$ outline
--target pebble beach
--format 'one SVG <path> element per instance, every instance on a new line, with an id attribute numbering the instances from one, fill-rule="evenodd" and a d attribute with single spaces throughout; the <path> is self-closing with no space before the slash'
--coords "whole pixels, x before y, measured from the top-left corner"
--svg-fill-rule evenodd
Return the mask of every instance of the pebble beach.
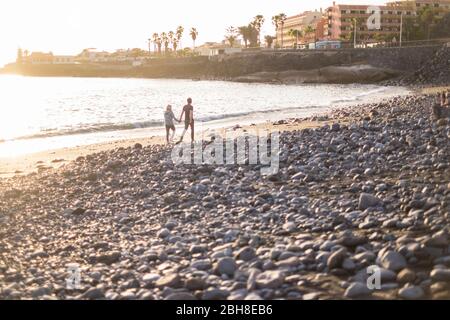
<path id="1" fill-rule="evenodd" d="M 174 165 L 170 158 L 171 148 L 164 145 L 139 143 L 80 156 L 58 168 L 0 179 L 0 299 L 223 300 L 291 299 L 295 300 L 334 299 L 450 299 L 450 128 L 448 119 L 433 121 L 430 108 L 435 101 L 435 95 L 413 94 L 377 103 L 339 109 L 326 115 L 302 119 L 288 119 L 274 123 L 272 127 L 293 125 L 280 134 L 280 166 L 278 174 L 262 176 L 258 166 Z M 381 273 L 381 287 L 373 291 L 366 286 L 368 266 L 377 266 Z M 68 266 L 79 266 L 81 281 L 76 289 L 67 289 Z M 320 121 L 317 127 L 296 129 L 294 125 L 307 121 Z"/>

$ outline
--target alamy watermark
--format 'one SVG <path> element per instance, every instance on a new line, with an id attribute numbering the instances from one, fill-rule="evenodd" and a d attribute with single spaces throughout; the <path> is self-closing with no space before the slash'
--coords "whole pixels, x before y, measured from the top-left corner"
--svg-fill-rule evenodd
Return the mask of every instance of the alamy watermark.
<path id="1" fill-rule="evenodd" d="M 74 263 L 72 264 L 67 265 L 67 270 L 68 276 L 66 279 L 66 289 L 69 290 L 73 290 L 80 289 L 81 287 L 81 272 L 80 267 L 78 264 Z"/>
<path id="2" fill-rule="evenodd" d="M 367 268 L 367 274 L 370 276 L 367 278 L 366 285 L 367 283 L 367 288 L 371 290 L 381 290 L 381 268 L 376 265 L 372 265 L 368 267 Z"/>
<path id="3" fill-rule="evenodd" d="M 205 134 L 202 130 L 202 136 L 200 140 L 193 144 L 187 143 L 178 144 L 173 147 L 171 155 L 172 160 L 175 165 L 185 164 L 208 165 L 261 165 L 260 171 L 262 175 L 271 175 L 279 172 L 280 135 L 280 131 L 256 130 L 241 130 L 231 133 L 235 138 L 227 138 L 213 131 L 208 135 L 208 139 L 204 139 Z"/>
<path id="4" fill-rule="evenodd" d="M 374 6 L 369 6 L 367 9 L 366 13 L 370 14 L 370 15 L 367 21 L 367 29 L 370 30 L 380 30 L 381 28 L 381 11 L 380 7 Z"/>

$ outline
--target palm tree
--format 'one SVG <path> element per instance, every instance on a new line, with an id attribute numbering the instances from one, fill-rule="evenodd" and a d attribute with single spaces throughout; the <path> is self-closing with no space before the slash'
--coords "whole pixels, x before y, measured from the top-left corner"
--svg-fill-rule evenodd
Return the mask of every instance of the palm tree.
<path id="1" fill-rule="evenodd" d="M 152 38 L 150 38 L 146 41 L 148 41 L 148 50 L 149 54 L 151 54 L 151 50 Z"/>
<path id="2" fill-rule="evenodd" d="M 434 23 L 437 16 L 436 11 L 429 7 L 425 7 L 419 14 L 419 20 L 421 24 L 424 28 L 426 28 L 427 39 L 430 40 L 430 36 L 431 28 Z"/>
<path id="3" fill-rule="evenodd" d="M 192 27 L 190 31 L 190 35 L 193 41 L 193 48 L 195 51 L 195 43 L 198 36 L 198 32 L 196 28 Z"/>
<path id="4" fill-rule="evenodd" d="M 248 48 L 248 43 L 250 40 L 251 35 L 251 31 L 249 27 L 250 26 L 242 26 L 238 28 L 239 35 L 240 34 L 242 36 L 245 46 L 245 48 Z"/>
<path id="5" fill-rule="evenodd" d="M 232 47 L 233 47 L 236 41 L 237 37 L 238 31 L 235 27 L 231 26 L 226 29 L 226 34 L 225 38 L 229 43 L 231 48 Z"/>
<path id="6" fill-rule="evenodd" d="M 285 21 L 287 18 L 286 14 L 282 13 L 280 13 L 279 16 L 279 20 L 281 27 L 281 45 L 283 48 L 284 40 L 284 27 Z"/>
<path id="7" fill-rule="evenodd" d="M 168 52 L 169 45 L 170 41 L 168 36 L 166 32 L 164 32 L 161 34 L 161 38 L 162 42 L 164 45 L 165 54 L 169 53 Z"/>
<path id="8" fill-rule="evenodd" d="M 276 14 L 278 15 L 272 17 L 272 23 L 275 27 L 276 42 L 276 46 L 278 46 L 278 30 L 280 27 L 281 22 L 281 18 L 280 15 Z"/>
<path id="9" fill-rule="evenodd" d="M 158 53 L 161 54 L 161 38 L 159 34 L 157 33 L 153 33 L 152 38 L 154 45 L 155 53 L 158 49 Z"/>
<path id="10" fill-rule="evenodd" d="M 176 51 L 177 44 L 176 43 L 175 33 L 173 31 L 169 31 L 168 34 L 169 41 L 172 46 L 173 51 Z"/>
<path id="11" fill-rule="evenodd" d="M 296 50 L 298 47 L 298 40 L 301 36 L 302 38 L 302 32 L 300 30 L 294 29 L 290 29 L 288 33 L 288 35 L 294 39 L 295 46 L 294 47 Z"/>
<path id="12" fill-rule="evenodd" d="M 354 46 L 356 46 L 357 39 L 358 33 L 357 31 L 361 29 L 360 28 L 363 24 L 364 23 L 364 19 L 362 18 L 353 18 L 352 21 L 353 29 L 350 35 L 350 36 L 349 40 L 353 39 L 354 43 Z"/>
<path id="13" fill-rule="evenodd" d="M 265 37 L 265 41 L 267 46 L 267 48 L 272 48 L 273 40 L 274 42 L 275 37 L 274 37 L 270 35 L 266 35 Z"/>
<path id="14" fill-rule="evenodd" d="M 257 31 L 258 33 L 258 43 L 260 46 L 261 41 L 260 40 L 261 29 L 265 21 L 265 19 L 263 15 L 258 15 L 256 16 L 255 16 L 251 24 Z"/>
<path id="15" fill-rule="evenodd" d="M 278 15 L 276 15 L 272 17 L 272 24 L 273 24 L 275 28 L 276 40 L 276 45 L 278 45 L 278 31 L 280 23 L 280 16 Z"/>
<path id="16" fill-rule="evenodd" d="M 305 38 L 306 36 L 312 33 L 314 33 L 315 35 L 316 30 L 310 25 L 308 25 L 304 31 Z M 314 38 L 314 42 L 316 42 L 315 36 Z"/>
<path id="17" fill-rule="evenodd" d="M 180 43 L 180 47 L 182 50 L 181 45 L 181 40 L 183 36 L 184 30 L 185 29 L 181 26 L 178 26 L 176 30 L 176 39 L 178 43 L 179 45 Z"/>

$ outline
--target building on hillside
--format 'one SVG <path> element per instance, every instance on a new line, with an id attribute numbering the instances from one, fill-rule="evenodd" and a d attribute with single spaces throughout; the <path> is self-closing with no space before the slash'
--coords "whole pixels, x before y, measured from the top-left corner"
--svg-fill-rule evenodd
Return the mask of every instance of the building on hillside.
<path id="1" fill-rule="evenodd" d="M 75 56 L 65 55 L 57 55 L 53 56 L 53 64 L 75 64 Z"/>
<path id="2" fill-rule="evenodd" d="M 368 29 L 367 22 L 376 11 L 371 9 L 374 7 L 367 5 L 341 5 L 333 3 L 332 7 L 328 8 L 329 36 L 329 40 L 351 40 L 356 25 L 357 40 L 365 42 L 375 42 L 384 39 L 388 39 L 399 38 L 402 15 L 406 18 L 410 16 L 415 16 L 415 9 L 409 5 L 400 6 L 378 6 L 380 15 L 380 29 Z"/>
<path id="3" fill-rule="evenodd" d="M 388 2 L 386 5 L 381 6 L 359 5 L 341 5 L 333 2 L 333 6 L 327 9 L 328 15 L 328 36 L 330 40 L 351 40 L 356 22 L 356 30 L 358 42 L 362 41 L 366 43 L 375 42 L 382 40 L 399 40 L 400 36 L 401 25 L 406 19 L 415 17 L 420 8 L 429 7 L 437 11 L 440 17 L 450 12 L 450 0 L 406 0 L 401 1 Z M 369 29 L 367 25 L 368 18 L 376 12 L 373 8 L 379 8 L 380 18 L 380 29 Z"/>
<path id="4" fill-rule="evenodd" d="M 318 38 L 322 38 L 322 35 L 320 34 L 320 30 L 318 30 L 317 25 L 324 22 L 323 21 L 324 16 L 322 10 L 318 11 L 307 11 L 294 16 L 287 17 L 283 25 L 278 26 L 276 37 L 276 43 L 278 47 L 285 48 L 293 48 L 297 42 L 296 38 L 290 35 L 290 30 L 298 30 L 302 32 L 303 36 L 298 39 L 298 43 L 310 41 L 311 39 Z M 305 31 L 309 28 L 307 27 L 311 27 L 314 32 L 306 33 Z"/>
<path id="5" fill-rule="evenodd" d="M 22 58 L 22 63 L 25 64 L 39 65 L 60 64 L 75 64 L 75 57 L 68 55 L 55 55 L 51 52 L 47 53 L 41 52 L 33 52 L 30 54 L 25 54 Z"/>
<path id="6" fill-rule="evenodd" d="M 85 49 L 78 55 L 76 61 L 87 63 L 85 62 L 94 63 L 103 62 L 107 62 L 110 56 L 110 53 L 105 51 L 98 51 L 97 52 L 95 48 L 88 48 L 90 49 Z"/>
<path id="7" fill-rule="evenodd" d="M 26 63 L 36 65 L 49 64 L 53 64 L 54 55 L 50 52 L 49 53 L 37 52 L 32 52 L 31 54 L 24 57 L 23 59 L 23 63 Z"/>
<path id="8" fill-rule="evenodd" d="M 220 55 L 224 55 L 238 53 L 242 52 L 242 48 L 241 46 L 237 47 L 230 47 L 230 46 L 223 43 L 208 42 L 204 44 L 195 48 L 195 52 L 201 56 L 206 56 L 211 57 Z"/>
<path id="9" fill-rule="evenodd" d="M 387 6 L 395 7 L 400 6 L 408 6 L 412 7 L 416 11 L 420 10 L 424 8 L 431 8 L 436 12 L 438 16 L 442 17 L 450 11 L 450 0 L 400 0 L 396 1 L 388 2 Z"/>

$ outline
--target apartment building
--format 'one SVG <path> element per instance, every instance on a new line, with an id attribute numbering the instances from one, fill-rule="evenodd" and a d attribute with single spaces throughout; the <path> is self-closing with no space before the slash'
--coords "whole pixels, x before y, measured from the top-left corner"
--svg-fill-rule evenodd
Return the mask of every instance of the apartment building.
<path id="1" fill-rule="evenodd" d="M 450 0 L 406 0 L 390 2 L 385 5 L 376 7 L 367 5 L 344 5 L 333 3 L 333 6 L 327 9 L 328 15 L 328 31 L 329 39 L 336 40 L 349 40 L 352 34 L 356 23 L 356 29 L 359 39 L 365 42 L 372 42 L 377 41 L 377 38 L 392 39 L 399 39 L 402 21 L 410 17 L 414 17 L 419 10 L 425 7 L 430 7 L 434 9 L 438 15 L 443 16 L 450 11 Z M 367 22 L 374 13 L 379 13 L 380 17 L 380 25 L 378 29 L 369 28 Z"/>
<path id="2" fill-rule="evenodd" d="M 323 22 L 324 14 L 320 9 L 315 11 L 307 11 L 297 15 L 293 16 L 287 17 L 283 25 L 278 26 L 276 41 L 277 45 L 283 48 L 293 48 L 297 42 L 297 39 L 298 38 L 290 36 L 290 30 L 300 30 L 305 37 L 305 34 L 307 39 L 322 38 L 325 29 L 321 26 L 319 31 L 317 30 L 317 26 L 322 20 Z M 310 26 L 315 32 L 305 33 L 305 31 Z M 304 40 L 301 36 L 298 42 L 305 42 L 305 38 Z M 320 31 L 322 34 L 321 36 Z"/>

